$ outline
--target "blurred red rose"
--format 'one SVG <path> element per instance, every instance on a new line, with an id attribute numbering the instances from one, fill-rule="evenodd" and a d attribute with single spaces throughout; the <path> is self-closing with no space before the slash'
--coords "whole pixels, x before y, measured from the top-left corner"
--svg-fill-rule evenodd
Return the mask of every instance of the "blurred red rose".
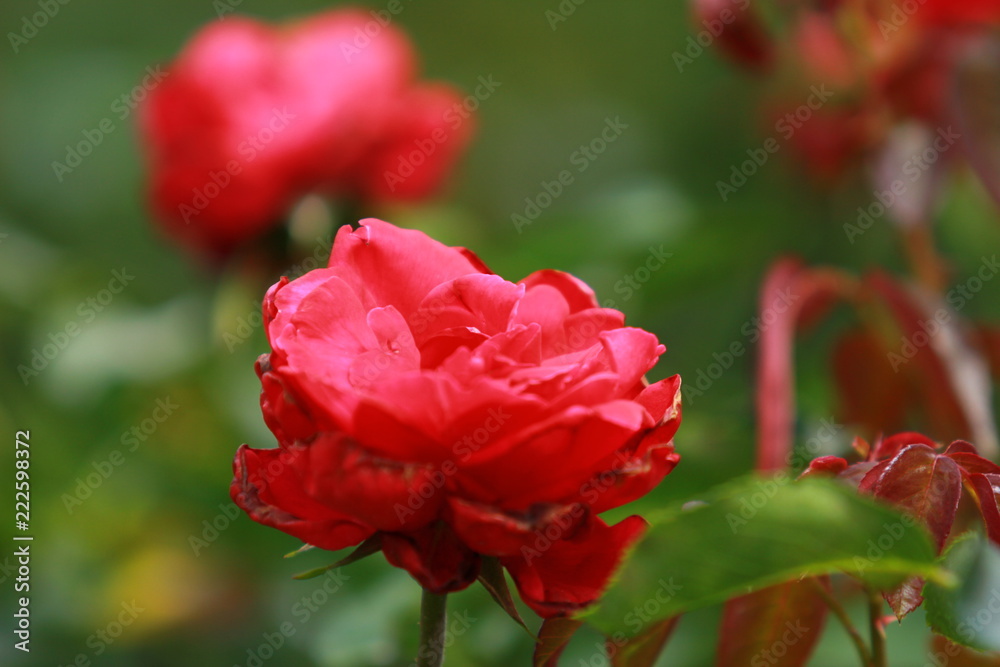
<path id="1" fill-rule="evenodd" d="M 634 515 L 611 527 L 596 515 L 645 495 L 678 463 L 671 440 L 681 420 L 678 376 L 649 385 L 643 378 L 665 349 L 651 332 L 625 327 L 622 312 L 599 307 L 592 290 L 573 276 L 553 270 L 538 271 L 515 285 L 492 273 L 469 251 L 439 244 L 423 234 L 369 218 L 358 230 L 340 228 L 328 267 L 271 287 L 263 305 L 271 352 L 258 361 L 264 417 L 281 445 L 275 449 L 239 448 L 230 495 L 252 518 L 321 548 L 339 550 L 375 535 L 389 563 L 407 569 L 424 587 L 438 593 L 462 589 L 476 578 L 482 556 L 495 557 L 509 570 L 524 601 L 543 617 L 557 616 L 583 607 L 596 600 L 625 548 L 642 534 L 646 522 Z"/>
<path id="2" fill-rule="evenodd" d="M 142 109 L 141 128 L 149 163 L 151 204 L 168 233 L 201 250 L 221 255 L 276 225 L 300 197 L 312 191 L 378 201 L 426 197 L 439 186 L 470 139 L 473 124 L 458 93 L 448 85 L 416 83 L 416 57 L 406 37 L 390 25 L 380 25 L 371 15 L 355 10 L 335 10 L 277 28 L 246 18 L 230 17 L 201 29 L 169 67 L 165 80 L 152 89 Z"/>

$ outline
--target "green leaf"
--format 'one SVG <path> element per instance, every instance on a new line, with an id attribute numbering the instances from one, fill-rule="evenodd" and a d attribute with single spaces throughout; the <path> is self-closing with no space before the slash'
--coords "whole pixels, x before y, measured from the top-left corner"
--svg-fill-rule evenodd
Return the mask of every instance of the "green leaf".
<path id="1" fill-rule="evenodd" d="M 951 576 L 936 563 L 935 550 L 925 530 L 888 506 L 880 504 L 833 480 L 809 479 L 793 483 L 787 475 L 780 474 L 772 478 L 748 477 L 720 487 L 701 499 L 708 502 L 686 511 L 679 505 L 647 518 L 653 524 L 620 568 L 615 580 L 598 606 L 580 614 L 606 634 L 623 628 L 632 636 L 652 622 L 787 581 L 841 571 L 863 580 L 867 585 L 883 591 L 914 575 L 948 585 Z"/>
<path id="2" fill-rule="evenodd" d="M 584 622 L 570 618 L 549 618 L 544 621 L 538 633 L 538 643 L 535 648 L 533 656 L 533 667 L 557 667 L 560 656 L 575 632 Z"/>
<path id="3" fill-rule="evenodd" d="M 942 557 L 943 563 L 959 577 L 960 585 L 951 589 L 929 582 L 924 591 L 928 623 L 934 631 L 959 644 L 982 650 L 1000 650 L 1000 549 L 977 533 L 968 533 L 955 540 Z"/>
<path id="4" fill-rule="evenodd" d="M 521 617 L 515 605 L 509 590 L 503 570 L 497 558 L 493 557 L 482 557 L 481 562 L 481 567 L 478 579 L 503 610 L 529 634 L 537 642 L 537 638 L 529 629 Z"/>
<path id="5" fill-rule="evenodd" d="M 320 576 L 330 570 L 356 562 L 381 550 L 381 536 L 378 533 L 368 538 L 346 557 L 332 564 L 304 572 L 293 576 L 292 578 L 298 580 L 306 580 Z"/>
<path id="6" fill-rule="evenodd" d="M 303 546 L 295 550 L 284 555 L 284 558 L 291 558 L 299 555 L 307 551 L 311 550 L 315 548 L 313 545 L 307 544 L 303 544 Z"/>

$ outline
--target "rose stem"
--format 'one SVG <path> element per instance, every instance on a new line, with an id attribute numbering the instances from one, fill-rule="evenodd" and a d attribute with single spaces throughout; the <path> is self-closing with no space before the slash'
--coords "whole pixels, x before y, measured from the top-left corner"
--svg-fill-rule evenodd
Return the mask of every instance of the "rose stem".
<path id="1" fill-rule="evenodd" d="M 834 596 L 815 578 L 809 578 L 809 582 L 823 599 L 832 613 L 836 616 L 847 632 L 855 646 L 860 656 L 863 667 L 869 667 L 871 664 L 871 655 L 860 633 L 854 625 L 844 608 Z"/>
<path id="2" fill-rule="evenodd" d="M 421 602 L 420 625 L 420 644 L 417 661 L 417 667 L 439 667 L 443 664 L 446 621 L 446 607 L 447 595 L 437 595 L 423 588 Z"/>
<path id="3" fill-rule="evenodd" d="M 869 591 L 869 617 L 871 629 L 872 657 L 872 667 L 888 667 L 885 637 L 885 633 L 881 623 L 883 604 L 883 599 L 880 593 L 876 591 Z"/>

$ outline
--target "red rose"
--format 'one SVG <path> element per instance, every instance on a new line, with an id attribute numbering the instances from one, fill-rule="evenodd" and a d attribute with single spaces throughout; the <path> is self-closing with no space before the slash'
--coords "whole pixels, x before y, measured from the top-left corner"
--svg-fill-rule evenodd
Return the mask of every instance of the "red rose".
<path id="1" fill-rule="evenodd" d="M 369 219 L 357 230 L 340 228 L 328 267 L 271 287 L 263 306 L 272 352 L 258 361 L 264 416 L 281 447 L 262 450 L 239 448 L 231 496 L 252 518 L 327 550 L 342 549 L 377 534 L 388 562 L 407 570 L 426 588 L 439 594 L 464 588 L 477 576 L 481 556 L 497 557 L 510 572 L 525 602 L 544 617 L 564 614 L 595 601 L 623 552 L 643 531 L 646 523 L 636 515 L 610 527 L 596 515 L 645 495 L 678 463 L 671 440 L 680 422 L 680 379 L 675 376 L 648 386 L 643 377 L 665 350 L 652 333 L 626 326 L 621 312 L 599 307 L 592 291 L 575 277 L 553 270 L 538 271 L 515 285 L 490 272 L 472 252 L 439 244 L 423 234 Z"/>
<path id="2" fill-rule="evenodd" d="M 201 250 L 221 254 L 257 236 L 281 220 L 295 202 L 310 191 L 385 201 L 426 196 L 438 187 L 467 143 L 474 123 L 462 116 L 457 124 L 449 113 L 462 101 L 457 92 L 444 84 L 427 85 L 415 83 L 416 57 L 406 37 L 392 26 L 379 26 L 368 13 L 339 9 L 279 28 L 235 16 L 210 25 L 197 34 L 169 67 L 164 80 L 152 89 L 142 109 L 141 128 L 150 163 L 151 199 L 157 216 L 171 234 Z M 389 158 L 411 155 L 428 139 L 435 149 L 409 159 L 414 172 L 395 189 L 383 185 L 400 165 Z"/>

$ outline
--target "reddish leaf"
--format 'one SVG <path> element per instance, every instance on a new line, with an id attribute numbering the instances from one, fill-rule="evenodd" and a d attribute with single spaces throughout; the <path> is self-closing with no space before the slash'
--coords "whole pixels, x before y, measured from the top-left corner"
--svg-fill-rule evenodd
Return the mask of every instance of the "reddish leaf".
<path id="1" fill-rule="evenodd" d="M 978 454 L 978 450 L 971 443 L 961 440 L 955 440 L 948 446 L 944 452 L 945 455 L 949 455 L 961 453 L 965 453 Z"/>
<path id="2" fill-rule="evenodd" d="M 846 471 L 848 475 L 853 472 L 856 477 L 860 477 L 858 488 L 860 492 L 874 493 L 875 488 L 887 468 L 888 468 L 892 460 L 887 460 L 876 463 L 868 462 L 867 468 L 867 472 L 864 464 L 857 464 Z"/>
<path id="3" fill-rule="evenodd" d="M 756 406 L 758 425 L 757 468 L 761 471 L 781 470 L 787 466 L 792 447 L 793 424 L 795 407 L 793 358 L 796 323 L 803 312 L 816 316 L 816 307 L 828 308 L 832 298 L 846 295 L 852 286 L 848 278 L 841 273 L 828 269 L 803 269 L 799 260 L 785 259 L 773 265 L 766 277 L 761 290 L 759 305 L 761 321 L 770 323 L 760 329 L 760 350 L 757 378 Z"/>
<path id="4" fill-rule="evenodd" d="M 977 474 L 969 475 L 969 480 L 975 492 L 982 516 L 984 520 L 989 538 L 996 544 L 1000 545 L 1000 475 L 992 474 Z"/>
<path id="5" fill-rule="evenodd" d="M 865 490 L 860 488 L 860 484 L 868 474 L 871 471 L 877 467 L 887 465 L 887 462 L 878 463 L 870 461 L 863 461 L 852 465 L 838 475 L 838 479 L 852 486 L 859 488 L 859 492 Z"/>
<path id="6" fill-rule="evenodd" d="M 776 667 L 798 667 L 806 665 L 822 632 L 828 609 L 823 597 L 813 584 L 816 580 L 826 587 L 827 579 L 794 581 L 767 588 L 728 601 L 724 608 L 719 645 L 716 662 L 717 667 L 728 667 L 739 665 L 767 664 Z"/>
<path id="7" fill-rule="evenodd" d="M 842 458 L 834 456 L 824 456 L 813 460 L 805 471 L 802 472 L 798 479 L 809 477 L 831 477 L 836 476 L 844 472 L 848 467 L 847 461 Z"/>
<path id="8" fill-rule="evenodd" d="M 888 352 L 881 338 L 869 331 L 861 329 L 844 334 L 835 345 L 832 356 L 833 379 L 836 387 L 839 404 L 839 413 L 842 421 L 862 427 L 867 433 L 874 434 L 884 430 L 895 431 L 906 423 L 905 418 L 908 392 L 904 376 L 894 371 L 887 357 Z"/>
<path id="9" fill-rule="evenodd" d="M 975 440 L 984 446 L 995 441 L 991 408 L 983 397 L 988 386 L 986 374 L 975 362 L 975 354 L 962 338 L 953 322 L 940 320 L 943 304 L 919 299 L 884 273 L 876 272 L 866 277 L 866 283 L 887 307 L 901 334 L 897 339 L 888 341 L 891 351 L 888 357 L 893 368 L 906 377 L 912 397 L 910 401 L 927 420 L 929 431 L 964 437 L 976 436 Z"/>
<path id="10" fill-rule="evenodd" d="M 954 82 L 952 104 L 962 147 L 967 155 L 970 163 L 980 178 L 987 191 L 1000 207 L 1000 64 L 1000 40 L 983 35 L 975 40 L 970 40 L 963 56 L 956 62 L 952 78 Z"/>
<path id="11" fill-rule="evenodd" d="M 952 642 L 940 635 L 933 635 L 931 654 L 928 658 L 928 664 L 938 665 L 950 667 L 1000 667 L 1000 653 L 981 653 Z"/>
<path id="12" fill-rule="evenodd" d="M 882 469 L 874 468 L 862 482 L 862 487 L 871 489 L 874 495 L 892 503 L 924 523 L 934 538 L 939 552 L 943 546 L 952 528 L 962 491 L 962 476 L 958 465 L 948 457 L 939 454 L 926 445 L 914 444 L 905 448 Z"/>
<path id="13" fill-rule="evenodd" d="M 584 622 L 575 619 L 558 617 L 546 619 L 539 630 L 538 641 L 533 656 L 533 667 L 557 667 L 560 656 L 577 630 Z"/>
<path id="14" fill-rule="evenodd" d="M 924 435 L 916 432 L 901 432 L 879 440 L 875 448 L 874 456 L 875 460 L 881 460 L 894 458 L 904 449 L 910 445 L 919 444 L 925 445 L 932 449 L 937 449 L 937 443 L 931 439 Z"/>
<path id="15" fill-rule="evenodd" d="M 862 461 L 867 461 L 872 451 L 870 444 L 864 439 L 856 435 L 852 442 L 852 448 L 859 456 Z"/>
<path id="16" fill-rule="evenodd" d="M 1000 466 L 976 454 L 970 454 L 962 452 L 948 456 L 962 467 L 964 472 L 971 474 L 1000 474 Z"/>
<path id="17" fill-rule="evenodd" d="M 765 329 L 761 335 L 756 402 L 758 426 L 757 469 L 763 471 L 781 470 L 787 466 L 786 457 L 790 454 L 792 446 L 792 427 L 794 415 L 794 399 L 793 356 L 795 312 L 789 307 L 773 324 Z M 784 291 L 791 291 L 797 284 L 798 277 L 802 270 L 798 261 L 788 259 L 775 264 L 769 272 L 761 289 L 760 302 L 761 311 L 768 307 Z"/>
<path id="18" fill-rule="evenodd" d="M 612 667 L 654 667 L 665 645 L 679 621 L 680 615 L 655 622 L 638 635 L 630 639 L 621 639 L 616 635 L 606 641 L 606 648 Z"/>
<path id="19" fill-rule="evenodd" d="M 883 597 L 895 613 L 897 619 L 901 621 L 907 615 L 918 608 L 924 600 L 922 593 L 925 581 L 918 577 L 914 577 L 906 581 L 893 590 L 884 592 Z"/>
<path id="20" fill-rule="evenodd" d="M 944 454 L 960 465 L 964 473 L 969 474 L 979 473 L 986 474 L 1000 474 L 1000 467 L 991 461 L 980 456 L 977 449 L 969 443 L 961 440 L 956 440 L 945 450 Z"/>

